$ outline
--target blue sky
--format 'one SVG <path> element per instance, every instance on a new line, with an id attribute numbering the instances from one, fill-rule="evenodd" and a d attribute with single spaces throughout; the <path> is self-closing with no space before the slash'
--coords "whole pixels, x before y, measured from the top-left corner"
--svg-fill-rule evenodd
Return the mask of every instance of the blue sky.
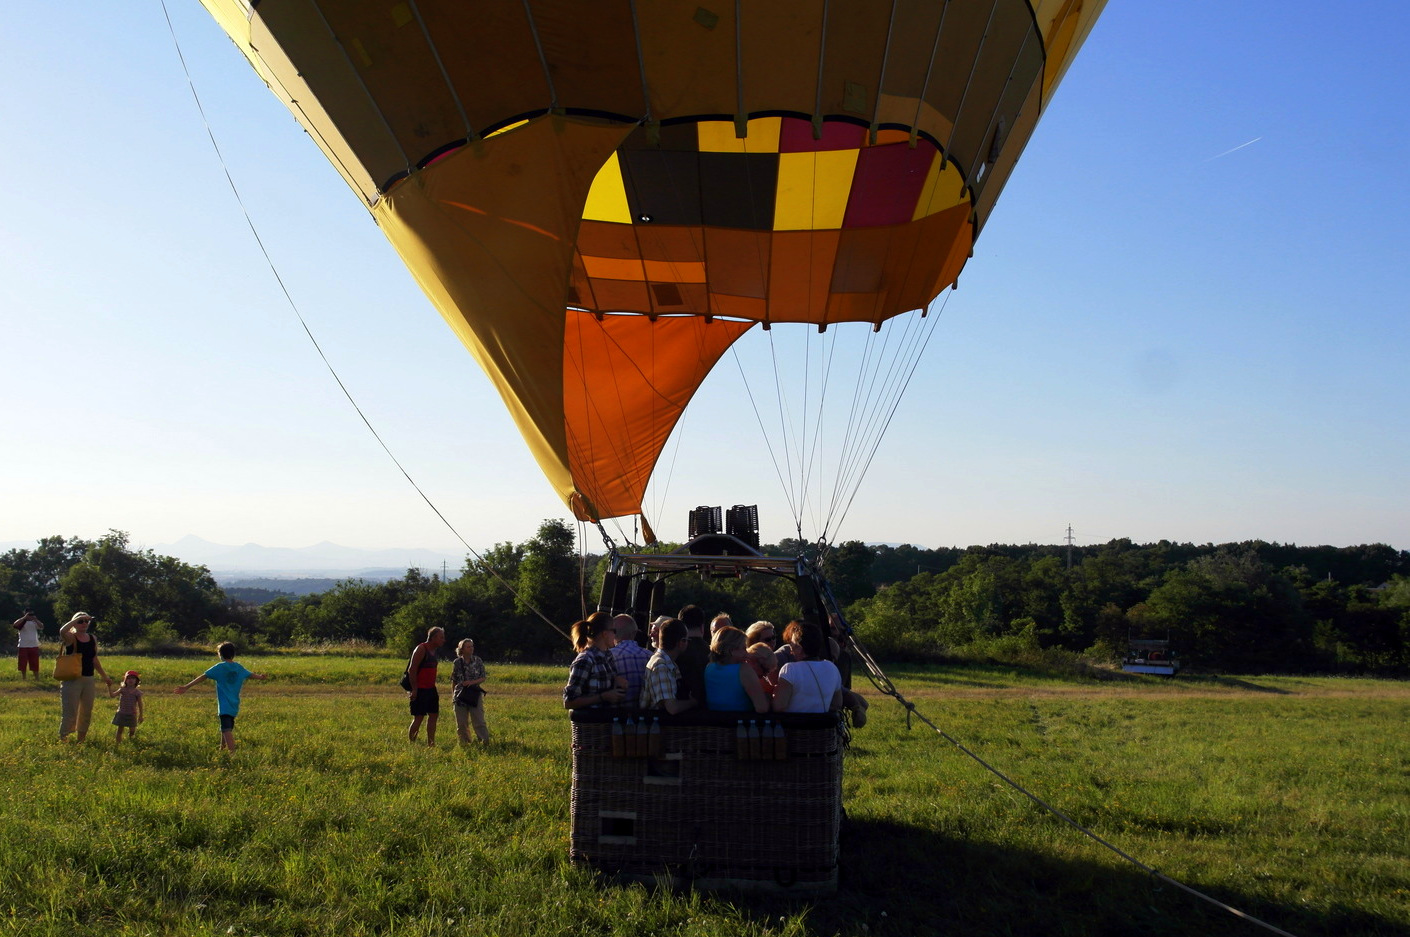
<path id="1" fill-rule="evenodd" d="M 1410 312 L 1409 69 L 1399 47 L 1410 13 L 1394 2 L 1362 3 L 1351 17 L 1313 3 L 1111 3 L 1058 91 L 980 239 L 839 537 L 932 545 L 1058 541 L 1071 523 L 1077 542 L 1266 539 L 1305 544 L 1383 542 L 1410 549 Z M 159 5 L 75 4 L 10 10 L 0 71 L 6 95 L 0 169 L 10 188 L 0 223 L 0 327 L 11 394 L 0 416 L 7 453 L 0 466 L 0 541 L 126 529 L 139 544 L 171 542 L 188 533 L 223 543 L 445 548 L 456 542 L 374 442 L 311 348 L 251 236 L 194 106 Z M 528 538 L 542 518 L 567 516 L 525 450 L 492 388 L 419 292 L 359 202 L 197 4 L 169 2 L 173 24 L 231 174 L 285 284 L 358 402 L 412 475 L 473 546 Z M 795 532 L 735 367 L 727 361 L 701 390 L 651 498 L 662 536 L 679 537 L 694 504 L 759 503 L 767 541 Z"/>

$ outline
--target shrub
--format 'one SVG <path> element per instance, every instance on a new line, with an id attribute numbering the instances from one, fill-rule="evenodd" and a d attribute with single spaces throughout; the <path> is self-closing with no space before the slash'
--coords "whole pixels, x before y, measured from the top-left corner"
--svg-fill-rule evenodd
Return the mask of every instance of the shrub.
<path id="1" fill-rule="evenodd" d="M 199 642 L 212 648 L 227 640 L 243 650 L 248 642 L 238 627 L 230 625 L 210 626 L 199 634 Z"/>
<path id="2" fill-rule="evenodd" d="M 148 623 L 142 628 L 140 645 L 148 650 L 157 651 L 172 651 L 178 649 L 180 642 L 180 636 L 174 625 L 168 621 L 159 619 Z"/>

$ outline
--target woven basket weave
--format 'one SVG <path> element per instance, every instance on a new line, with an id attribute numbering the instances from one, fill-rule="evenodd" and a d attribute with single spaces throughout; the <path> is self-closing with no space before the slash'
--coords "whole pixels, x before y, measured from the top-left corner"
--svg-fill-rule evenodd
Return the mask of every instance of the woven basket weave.
<path id="1" fill-rule="evenodd" d="M 701 712 L 672 717 L 660 714 L 661 757 L 613 757 L 611 720 L 622 711 L 576 709 L 572 714 L 573 759 L 571 860 L 611 875 L 633 879 L 665 881 L 709 889 L 830 891 L 836 888 L 843 746 L 836 715 L 770 715 L 768 719 L 783 724 L 788 750 L 786 759 L 741 760 L 737 754 L 736 721 L 741 714 Z"/>

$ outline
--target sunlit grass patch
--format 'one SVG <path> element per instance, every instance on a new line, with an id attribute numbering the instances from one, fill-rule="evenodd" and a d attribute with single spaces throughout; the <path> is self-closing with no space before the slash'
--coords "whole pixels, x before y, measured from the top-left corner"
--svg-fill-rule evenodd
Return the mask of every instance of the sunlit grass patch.
<path id="1" fill-rule="evenodd" d="M 109 670 L 135 662 L 147 690 L 148 718 L 133 744 L 113 745 L 110 703 L 100 700 L 86 744 L 57 742 L 58 693 L 0 677 L 0 933 L 68 935 L 727 934 L 1257 933 L 1230 916 L 1150 880 L 1021 796 L 895 706 L 872 695 L 871 722 L 856 734 L 846 765 L 847 825 L 838 895 L 808 903 L 666 892 L 602 883 L 567 863 L 570 731 L 558 699 L 561 669 L 492 665 L 487 714 L 494 740 L 488 749 L 458 747 L 447 703 L 434 750 L 405 741 L 406 711 L 395 658 L 242 657 L 272 680 L 246 685 L 234 755 L 219 753 L 214 695 L 204 686 L 178 698 L 169 688 L 201 671 L 204 660 L 112 657 Z M 1403 683 L 1325 678 L 1093 681 L 984 666 L 897 669 L 901 690 L 951 735 L 1069 816 L 1161 871 L 1300 935 L 1400 933 L 1410 927 L 1410 694 Z M 801 822 L 786 801 L 762 816 L 741 812 L 739 822 Z"/>

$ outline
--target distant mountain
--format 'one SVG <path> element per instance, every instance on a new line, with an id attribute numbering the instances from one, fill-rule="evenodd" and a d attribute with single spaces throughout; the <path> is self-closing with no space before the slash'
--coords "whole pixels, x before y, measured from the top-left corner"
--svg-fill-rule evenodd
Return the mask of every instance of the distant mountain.
<path id="1" fill-rule="evenodd" d="M 252 543 L 235 546 L 214 543 L 189 534 L 174 543 L 153 545 L 150 549 L 159 554 L 173 556 L 188 563 L 207 566 L 219 581 L 262 578 L 358 578 L 382 580 L 399 576 L 412 567 L 439 574 L 443 563 L 448 571 L 456 572 L 464 565 L 465 555 L 419 548 L 367 550 L 342 546 L 327 541 L 301 548 L 267 547 Z"/>

